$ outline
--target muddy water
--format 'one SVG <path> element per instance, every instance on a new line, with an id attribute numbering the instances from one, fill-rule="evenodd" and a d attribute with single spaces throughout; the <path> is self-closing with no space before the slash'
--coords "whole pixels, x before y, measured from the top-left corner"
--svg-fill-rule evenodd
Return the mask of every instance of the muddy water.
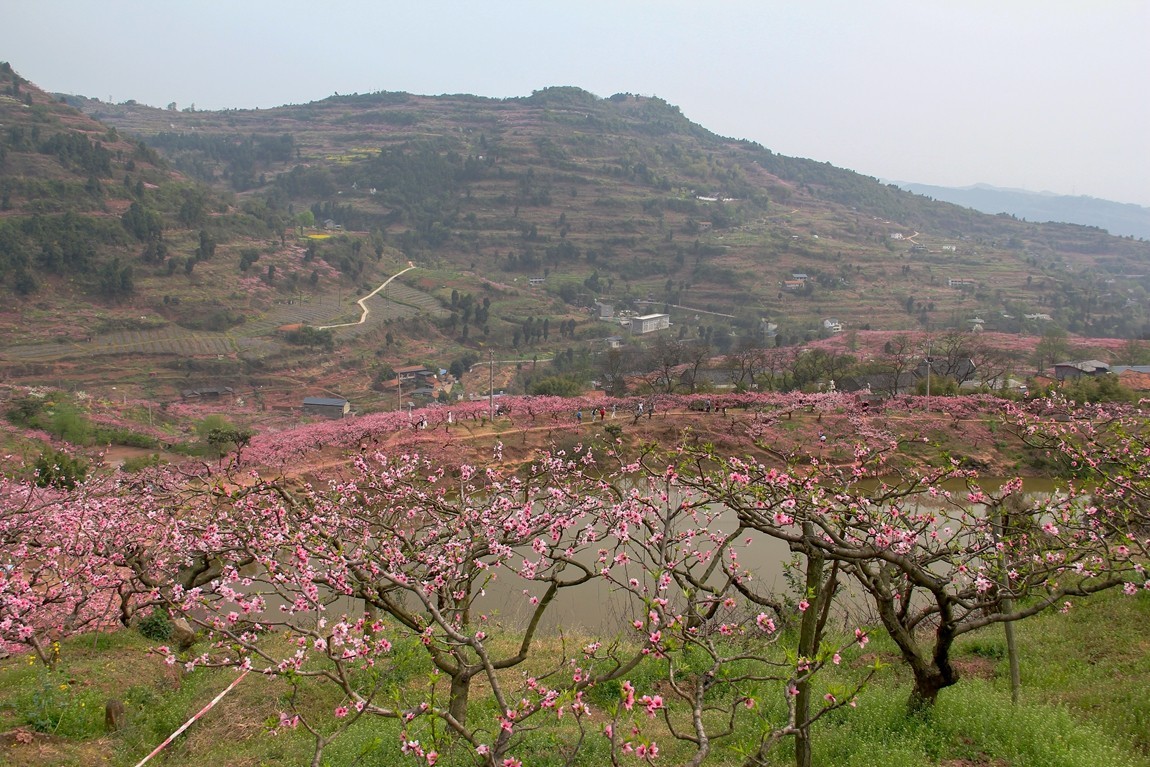
<path id="1" fill-rule="evenodd" d="M 559 631 L 575 636 L 590 634 L 612 634 L 630 625 L 631 621 L 645 613 L 646 608 L 627 592 L 597 578 L 586 584 L 561 590 L 548 610 L 543 626 L 546 631 Z M 788 546 L 783 542 L 756 531 L 744 531 L 733 548 L 741 565 L 753 573 L 753 589 L 770 597 L 785 594 L 797 599 L 786 575 L 792 556 Z M 530 595 L 542 595 L 543 589 L 506 571 L 499 579 L 489 584 L 484 595 L 476 601 L 477 613 L 489 614 L 492 619 L 510 626 L 525 626 L 531 614 Z M 866 610 L 867 603 L 857 583 L 846 581 L 840 594 L 843 617 Z M 1026 497 L 1045 497 L 1059 489 L 1055 481 L 1043 478 L 1026 478 L 1023 487 Z M 979 484 L 986 492 L 994 491 L 1013 478 L 1006 477 L 982 477 Z M 959 503 L 965 499 L 967 487 L 962 481 L 943 484 Z M 734 530 L 738 522 L 733 513 L 722 514 L 719 524 L 723 530 Z M 642 573 L 636 571 L 631 575 L 641 579 Z"/>
<path id="2" fill-rule="evenodd" d="M 592 578 L 588 583 L 561 589 L 548 609 L 540 628 L 545 633 L 561 633 L 576 640 L 588 637 L 606 638 L 628 631 L 632 621 L 645 614 L 646 608 L 636 596 L 599 578 Z M 510 570 L 499 570 L 484 586 L 482 594 L 476 598 L 472 612 L 473 620 L 485 615 L 488 622 L 515 631 L 526 626 L 534 608 L 529 600 L 543 596 L 545 585 L 529 581 Z M 757 531 L 744 530 L 732 547 L 741 566 L 752 573 L 751 586 L 755 591 L 774 598 L 782 594 L 797 599 L 787 575 L 792 556 L 786 544 Z M 865 612 L 867 603 L 857 584 L 846 580 L 840 593 L 840 616 L 845 619 Z M 342 598 L 327 607 L 328 615 L 360 613 L 363 608 L 358 599 Z M 1027 480 L 1023 486 L 1027 495 L 1046 496 L 1058 489 L 1053 481 L 1043 479 Z M 724 531 L 733 531 L 738 524 L 734 513 L 728 511 L 720 516 L 717 526 Z M 1002 477 L 983 477 L 980 485 L 988 492 L 1010 480 Z M 965 498 L 965 483 L 957 482 L 944 487 L 960 500 Z M 589 566 L 594 564 L 596 554 L 592 550 L 581 561 Z M 644 580 L 640 568 L 634 567 L 626 576 Z M 280 602 L 268 596 L 269 611 L 278 611 Z M 572 568 L 568 575 L 573 579 L 578 573 Z M 533 559 L 538 558 L 527 550 L 526 555 Z"/>
<path id="3" fill-rule="evenodd" d="M 549 632 L 561 631 L 570 635 L 613 635 L 646 613 L 646 607 L 631 593 L 599 578 L 594 578 L 588 583 L 560 590 L 547 612 L 542 627 Z M 752 587 L 769 596 L 786 586 L 783 576 L 785 565 L 791 560 L 787 544 L 753 531 L 746 531 L 732 547 L 737 555 L 739 563 L 753 572 Z M 531 614 L 530 595 L 542 595 L 544 589 L 536 584 L 530 584 L 511 573 L 504 573 L 502 577 L 489 585 L 484 596 L 477 600 L 477 611 L 491 613 L 495 619 L 509 626 L 525 626 Z M 641 581 L 650 581 L 637 566 L 630 572 L 613 572 L 614 577 L 633 577 Z M 724 530 L 733 530 L 736 525 L 735 514 L 723 514 L 721 522 Z"/>

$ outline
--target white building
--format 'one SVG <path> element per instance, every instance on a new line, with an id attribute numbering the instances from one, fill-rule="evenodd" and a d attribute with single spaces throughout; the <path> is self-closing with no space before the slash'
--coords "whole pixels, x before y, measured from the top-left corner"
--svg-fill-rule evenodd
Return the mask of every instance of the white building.
<path id="1" fill-rule="evenodd" d="M 634 317 L 631 321 L 630 326 L 632 334 L 645 334 L 668 328 L 670 327 L 669 314 L 652 314 Z"/>

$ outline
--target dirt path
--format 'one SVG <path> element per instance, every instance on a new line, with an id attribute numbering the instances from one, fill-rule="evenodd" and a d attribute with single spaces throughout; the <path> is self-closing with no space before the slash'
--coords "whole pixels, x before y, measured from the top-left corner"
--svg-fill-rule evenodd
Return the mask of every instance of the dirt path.
<path id="1" fill-rule="evenodd" d="M 408 267 L 391 276 L 371 292 L 355 302 L 361 307 L 361 316 L 359 320 L 355 322 L 326 325 L 318 326 L 317 329 L 322 330 L 354 326 L 365 324 L 370 313 L 370 309 L 366 306 L 366 301 L 370 299 L 386 288 L 390 283 L 401 275 L 415 268 L 413 264 L 409 260 Z"/>

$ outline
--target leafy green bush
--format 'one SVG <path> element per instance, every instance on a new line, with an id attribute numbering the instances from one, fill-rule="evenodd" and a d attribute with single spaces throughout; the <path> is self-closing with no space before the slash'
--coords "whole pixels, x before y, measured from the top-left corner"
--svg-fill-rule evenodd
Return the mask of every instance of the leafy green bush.
<path id="1" fill-rule="evenodd" d="M 125 428 L 97 427 L 94 432 L 94 439 L 97 444 L 112 444 L 144 448 L 155 448 L 159 446 L 159 440 L 149 435 L 137 433 Z"/>
<path id="2" fill-rule="evenodd" d="M 5 415 L 8 421 L 15 425 L 30 428 L 43 428 L 41 419 L 46 409 L 46 399 L 37 397 L 26 396 L 14 400 Z"/>
<path id="3" fill-rule="evenodd" d="M 288 332 L 284 339 L 290 344 L 314 348 L 319 348 L 329 351 L 334 350 L 334 333 L 330 330 L 322 330 L 309 326 L 305 326 L 299 330 Z"/>
<path id="4" fill-rule="evenodd" d="M 55 487 L 63 489 L 73 489 L 85 479 L 89 465 L 81 459 L 63 451 L 50 448 L 38 456 L 34 463 L 35 477 L 35 484 L 40 487 Z"/>
<path id="5" fill-rule="evenodd" d="M 172 635 L 174 626 L 166 610 L 154 609 L 137 623 L 137 630 L 146 638 L 155 641 L 167 641 Z"/>
<path id="6" fill-rule="evenodd" d="M 154 453 L 153 454 L 126 459 L 120 467 L 122 472 L 129 473 L 135 473 L 143 470 L 147 468 L 156 467 L 166 463 L 158 454 Z"/>

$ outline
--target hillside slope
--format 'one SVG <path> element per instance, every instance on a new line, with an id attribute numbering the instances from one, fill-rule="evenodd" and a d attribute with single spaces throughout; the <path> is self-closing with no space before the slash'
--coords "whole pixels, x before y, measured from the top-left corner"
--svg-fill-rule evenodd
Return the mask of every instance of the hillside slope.
<path id="1" fill-rule="evenodd" d="M 267 110 L 182 112 L 72 98 L 87 113 L 149 142 L 183 171 L 292 217 L 306 211 L 343 229 L 377 231 L 409 257 L 427 265 L 497 276 L 506 283 L 546 276 L 546 291 L 575 307 L 597 298 L 642 312 L 685 307 L 692 325 L 698 309 L 729 315 L 737 333 L 768 317 L 798 339 L 832 315 L 848 326 L 891 329 L 957 327 L 979 314 L 990 327 L 1015 332 L 1025 329 L 1023 314 L 1048 314 L 1073 334 L 1135 336 L 1144 332 L 1146 280 L 1111 282 L 1116 275 L 1142 275 L 1150 245 L 1117 238 L 1091 227 L 1033 224 L 937 202 L 824 163 L 778 155 L 756 144 L 716 136 L 661 99 L 619 94 L 606 99 L 568 87 L 544 89 L 524 98 L 498 100 L 462 95 L 430 97 L 390 92 L 345 96 Z M 808 276 L 801 286 L 786 283 L 797 273 Z"/>
<path id="2" fill-rule="evenodd" d="M 369 254 L 349 242 L 328 245 L 317 259 L 300 240 L 283 237 L 284 222 L 270 209 L 235 199 L 175 169 L 151 147 L 49 95 L 19 76 L 7 62 L 0 69 L 0 297 L 0 355 L 8 372 L 28 375 L 69 374 L 46 364 L 71 357 L 89 360 L 78 372 L 93 371 L 92 357 L 121 358 L 145 353 L 178 360 L 191 357 L 263 359 L 283 348 L 272 336 L 276 327 L 286 323 L 339 321 L 354 317 L 339 299 L 355 291 L 359 278 L 367 285 L 393 264 L 380 265 L 381 250 Z M 245 332 L 226 335 L 237 327 Z"/>

